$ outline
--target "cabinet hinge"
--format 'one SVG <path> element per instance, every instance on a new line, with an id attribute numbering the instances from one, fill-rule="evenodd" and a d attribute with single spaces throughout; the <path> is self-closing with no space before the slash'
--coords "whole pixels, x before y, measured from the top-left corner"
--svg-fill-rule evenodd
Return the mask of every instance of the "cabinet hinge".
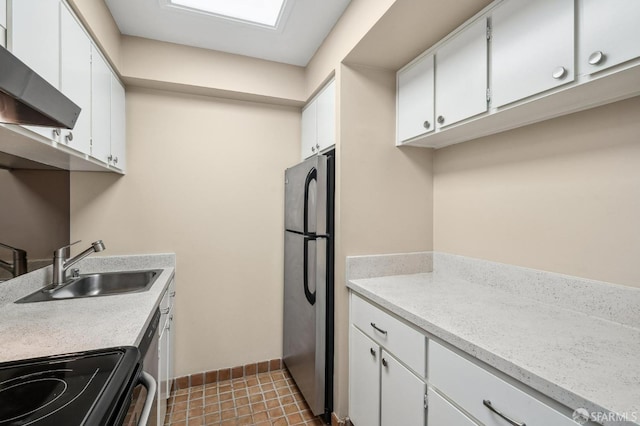
<path id="1" fill-rule="evenodd" d="M 492 28 L 488 25 L 487 24 L 486 33 L 486 37 L 488 41 L 490 41 L 492 36 Z"/>
<path id="2" fill-rule="evenodd" d="M 428 407 L 428 394 L 425 393 L 424 396 L 424 408 L 427 409 Z"/>
<path id="3" fill-rule="evenodd" d="M 490 104 L 491 100 L 491 89 L 489 88 L 487 88 L 486 93 L 486 98 L 487 104 Z"/>

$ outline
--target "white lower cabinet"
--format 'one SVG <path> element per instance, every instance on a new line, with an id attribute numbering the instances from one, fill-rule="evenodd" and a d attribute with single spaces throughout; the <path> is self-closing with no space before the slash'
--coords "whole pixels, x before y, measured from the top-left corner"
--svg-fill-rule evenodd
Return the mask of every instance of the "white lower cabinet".
<path id="1" fill-rule="evenodd" d="M 428 352 L 428 370 L 430 386 L 436 389 L 458 406 L 486 426 L 499 426 L 507 424 L 525 424 L 529 426 L 577 426 L 574 421 L 542 402 L 479 366 L 437 343 L 430 341 Z M 441 426 L 436 423 L 428 426 Z"/>
<path id="2" fill-rule="evenodd" d="M 357 426 L 378 426 L 380 422 L 380 353 L 379 346 L 351 324 L 350 329 L 349 380 L 350 384 L 349 391 L 349 416 L 353 424 Z"/>
<path id="3" fill-rule="evenodd" d="M 443 346 L 394 315 L 351 292 L 350 298 L 349 355 L 349 416 L 354 426 L 496 426 L 517 425 L 538 426 L 578 426 L 569 416 L 570 409 L 538 395 L 513 379 L 499 377 L 464 354 L 459 354 Z"/>
<path id="4" fill-rule="evenodd" d="M 349 361 L 349 416 L 354 426 L 424 426 L 426 422 L 426 382 L 420 375 L 424 371 L 426 338 L 415 330 L 357 296 L 351 295 L 351 313 Z M 421 353 L 421 362 L 415 363 L 413 359 L 404 359 L 401 353 Z M 422 337 L 416 341 L 413 337 L 413 332 Z M 417 375 L 414 369 L 421 370 Z M 365 326 L 366 330 L 359 328 Z"/>
<path id="5" fill-rule="evenodd" d="M 471 420 L 465 415 L 445 399 L 432 389 L 430 388 L 428 392 L 428 426 L 477 426 L 476 423 Z"/>
<path id="6" fill-rule="evenodd" d="M 419 378 L 406 368 L 390 354 L 382 349 L 381 354 L 381 408 L 380 417 L 382 426 L 405 425 L 425 425 L 426 401 L 426 384 Z"/>
<path id="7" fill-rule="evenodd" d="M 175 280 L 172 280 L 161 301 L 159 308 L 161 312 L 160 322 L 158 331 L 159 335 L 158 350 L 158 367 L 157 412 L 158 426 L 163 426 L 167 410 L 167 401 L 170 395 L 173 376 L 173 355 L 174 329 L 173 325 L 175 293 Z"/>

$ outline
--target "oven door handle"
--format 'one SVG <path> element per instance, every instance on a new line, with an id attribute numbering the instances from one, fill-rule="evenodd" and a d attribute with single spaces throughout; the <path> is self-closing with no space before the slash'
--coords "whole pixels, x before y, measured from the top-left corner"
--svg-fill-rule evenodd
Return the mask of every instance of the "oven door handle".
<path id="1" fill-rule="evenodd" d="M 143 371 L 140 377 L 140 382 L 147 390 L 147 394 L 143 409 L 141 413 L 139 421 L 137 426 L 147 426 L 147 424 L 151 411 L 156 394 L 157 385 L 156 381 L 153 376 L 148 373 Z"/>

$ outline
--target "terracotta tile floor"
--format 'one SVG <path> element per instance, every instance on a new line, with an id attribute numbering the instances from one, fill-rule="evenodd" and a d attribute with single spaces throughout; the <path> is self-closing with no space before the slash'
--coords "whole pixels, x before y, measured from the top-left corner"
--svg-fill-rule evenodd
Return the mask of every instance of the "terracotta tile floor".
<path id="1" fill-rule="evenodd" d="M 169 400 L 165 425 L 176 426 L 231 425 L 281 426 L 294 425 L 325 425 L 320 419 L 313 416 L 287 370 L 279 370 L 271 372 L 184 389 L 173 392 Z"/>

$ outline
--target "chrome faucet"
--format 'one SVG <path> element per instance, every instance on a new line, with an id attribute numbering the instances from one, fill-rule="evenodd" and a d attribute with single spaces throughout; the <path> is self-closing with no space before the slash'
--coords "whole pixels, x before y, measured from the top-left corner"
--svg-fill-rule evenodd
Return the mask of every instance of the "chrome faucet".
<path id="1" fill-rule="evenodd" d="M 53 285 L 51 290 L 53 290 L 65 282 L 65 274 L 66 270 L 76 263 L 93 253 L 105 250 L 105 246 L 101 240 L 96 241 L 87 249 L 71 259 L 65 259 L 65 251 L 71 246 L 82 241 L 80 240 L 60 248 L 54 251 L 53 264 Z"/>
<path id="2" fill-rule="evenodd" d="M 7 249 L 12 251 L 13 255 L 13 262 L 11 263 L 5 261 L 0 259 L 0 267 L 8 271 L 15 277 L 27 273 L 27 252 L 21 249 L 15 248 L 5 244 L 0 243 L 0 247 Z"/>

